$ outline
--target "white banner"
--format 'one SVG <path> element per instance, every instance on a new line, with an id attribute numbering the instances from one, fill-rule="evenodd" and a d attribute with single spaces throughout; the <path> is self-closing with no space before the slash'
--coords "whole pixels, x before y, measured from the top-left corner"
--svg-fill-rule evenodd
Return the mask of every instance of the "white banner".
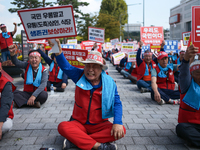
<path id="1" fill-rule="evenodd" d="M 124 52 L 128 52 L 126 53 L 131 52 L 134 50 L 134 43 L 122 43 L 121 51 Z"/>
<path id="2" fill-rule="evenodd" d="M 112 45 L 117 45 L 115 44 L 119 43 L 119 39 L 117 38 L 113 39 L 110 40 L 110 41 Z"/>
<path id="3" fill-rule="evenodd" d="M 112 55 L 112 56 L 114 60 L 114 65 L 118 65 L 119 64 L 121 59 L 125 57 L 125 54 L 123 52 L 119 52 Z"/>
<path id="4" fill-rule="evenodd" d="M 188 45 L 189 40 L 191 32 L 184 32 L 182 33 L 183 41 L 183 45 L 186 46 Z"/>
<path id="5" fill-rule="evenodd" d="M 133 51 L 135 52 L 129 52 L 128 55 L 128 62 L 135 62 L 136 60 L 137 51 Z"/>
<path id="6" fill-rule="evenodd" d="M 76 45 L 77 43 L 77 39 L 68 39 L 67 42 L 67 44 L 72 44 Z"/>
<path id="7" fill-rule="evenodd" d="M 66 6 L 51 7 L 43 8 L 37 8 L 33 9 L 19 10 L 18 13 L 26 33 L 28 40 L 36 40 L 45 39 L 45 38 L 49 39 L 53 38 L 53 39 L 57 38 L 68 37 L 73 37 L 77 35 L 76 30 L 75 21 L 73 12 L 73 8 L 70 4 Z"/>
<path id="8" fill-rule="evenodd" d="M 103 28 L 88 27 L 88 40 L 101 43 L 104 43 L 104 38 L 105 34 L 104 36 L 105 33 Z"/>

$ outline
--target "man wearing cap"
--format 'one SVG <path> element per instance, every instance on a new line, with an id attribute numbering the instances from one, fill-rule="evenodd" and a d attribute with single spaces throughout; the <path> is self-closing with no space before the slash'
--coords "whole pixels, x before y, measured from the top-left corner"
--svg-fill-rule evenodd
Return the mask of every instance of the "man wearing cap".
<path id="1" fill-rule="evenodd" d="M 18 60 L 15 54 L 15 51 L 16 49 L 13 45 L 9 47 L 12 63 L 16 66 L 20 68 L 25 69 L 24 80 L 24 89 L 25 90 L 21 91 L 16 90 L 14 93 L 14 98 L 15 106 L 18 108 L 22 107 L 23 105 L 27 105 L 32 106 L 38 108 L 40 108 L 40 104 L 42 104 L 46 102 L 48 96 L 46 87 L 48 78 L 48 74 L 47 70 L 41 63 L 41 56 L 39 52 L 35 50 L 31 50 L 28 55 L 29 57 L 29 62 L 25 62 Z"/>
<path id="2" fill-rule="evenodd" d="M 2 33 L 0 33 L 0 43 L 1 53 L 3 61 L 6 61 L 8 56 L 10 60 L 10 53 L 8 49 L 9 46 L 12 45 L 13 45 L 13 37 L 17 30 L 17 24 L 15 22 L 13 23 L 15 27 L 14 26 L 14 31 L 10 32 L 7 32 L 7 29 L 5 24 L 0 24 L 0 26 Z"/>
<path id="3" fill-rule="evenodd" d="M 109 143 L 125 136 L 126 130 L 122 123 L 122 105 L 117 91 L 117 87 L 113 79 L 105 73 L 107 66 L 103 63 L 103 59 L 101 53 L 92 50 L 85 60 L 79 57 L 78 61 L 85 64 L 84 70 L 75 67 L 70 65 L 64 56 L 58 39 L 55 40 L 59 43 L 58 44 L 60 52 L 56 54 L 56 59 L 58 64 L 63 71 L 65 73 L 69 76 L 76 85 L 75 94 L 75 100 L 73 112 L 71 121 L 65 121 L 60 123 L 58 127 L 58 132 L 66 138 L 63 144 L 63 149 L 67 149 L 77 147 L 83 150 L 88 150 L 92 149 L 101 150 L 116 150 L 116 144 Z M 107 120 L 111 117 L 114 117 L 114 121 L 113 124 Z"/>
<path id="4" fill-rule="evenodd" d="M 151 76 L 151 88 L 152 86 L 151 94 L 151 98 L 156 101 L 161 105 L 166 103 L 173 104 L 179 104 L 180 94 L 178 90 L 174 90 L 175 88 L 174 76 L 173 71 L 176 71 L 177 69 L 177 65 L 171 66 L 173 65 L 168 64 L 168 54 L 165 52 L 162 51 L 158 53 L 158 58 L 157 56 L 158 66 L 157 64 L 156 68 L 152 69 Z"/>
<path id="5" fill-rule="evenodd" d="M 52 55 L 51 53 L 51 60 L 42 50 L 38 49 L 37 51 L 39 52 L 44 59 L 46 63 L 50 66 L 49 71 L 49 78 L 47 84 L 47 91 L 50 91 L 50 87 L 52 83 L 54 87 L 54 89 L 55 91 L 60 92 L 64 92 L 65 89 L 68 84 L 68 76 L 64 73 L 63 72 L 58 65 L 56 60 L 54 52 Z"/>
<path id="6" fill-rule="evenodd" d="M 138 48 L 136 59 L 138 68 L 137 66 L 137 87 L 140 89 L 141 93 L 148 92 L 152 91 L 151 90 L 151 70 L 156 67 L 156 63 L 152 59 L 152 54 L 149 50 L 145 51 L 144 55 L 144 59 L 141 59 L 141 52 L 143 44 L 143 43 L 141 40 L 139 43 L 139 50 Z"/>
<path id="7" fill-rule="evenodd" d="M 184 57 L 185 53 L 184 49 L 183 51 L 182 49 L 179 54 L 179 58 L 175 60 L 175 64 L 177 64 L 179 66 L 181 63 Z M 181 71 L 177 70 L 174 74 L 175 82 L 179 83 L 178 82 L 179 72 Z"/>
<path id="8" fill-rule="evenodd" d="M 181 64 L 179 67 L 180 73 L 179 77 L 180 91 L 181 91 L 180 98 L 181 101 L 180 104 L 178 119 L 178 123 L 179 123 L 176 127 L 176 131 L 177 135 L 185 140 L 191 146 L 196 146 L 200 148 L 200 109 L 199 111 L 200 105 L 200 60 L 196 60 L 192 63 L 192 58 L 197 54 L 199 49 L 198 47 L 194 47 L 194 45 L 192 45 L 188 47 Z"/>
<path id="9" fill-rule="evenodd" d="M 14 116 L 13 109 L 13 91 L 16 89 L 14 85 L 3 75 L 2 71 L 1 60 L 0 61 L 0 140 L 2 139 L 2 135 L 11 130 L 13 125 L 13 120 L 12 120 Z"/>

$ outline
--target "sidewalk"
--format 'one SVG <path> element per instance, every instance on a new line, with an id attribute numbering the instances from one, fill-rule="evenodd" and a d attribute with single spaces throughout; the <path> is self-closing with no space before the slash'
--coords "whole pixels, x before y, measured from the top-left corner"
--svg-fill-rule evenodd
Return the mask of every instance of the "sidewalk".
<path id="1" fill-rule="evenodd" d="M 184 141 L 177 137 L 175 131 L 177 123 L 179 105 L 165 105 L 161 106 L 150 99 L 150 93 L 145 93 L 141 94 L 136 85 L 132 84 L 128 79 L 124 79 L 123 76 L 118 73 L 113 65 L 108 62 L 109 68 L 109 74 L 116 82 L 123 106 L 123 123 L 127 130 L 126 137 L 116 142 L 118 146 L 118 150 L 176 150 L 174 149 L 182 150 L 189 149 L 184 143 Z M 0 150 L 39 150 L 41 147 L 46 148 L 54 148 L 57 150 L 61 150 L 64 138 L 60 136 L 57 131 L 57 127 L 60 122 L 69 120 L 72 113 L 74 101 L 74 96 L 75 84 L 69 79 L 69 83 L 64 93 L 56 93 L 53 95 L 49 95 L 47 102 L 39 109 L 31 108 L 14 109 L 14 123 L 13 130 L 4 136 L 0 143 Z M 14 84 L 19 87 L 16 88 L 22 90 L 23 84 L 22 78 L 18 77 L 14 79 Z"/>

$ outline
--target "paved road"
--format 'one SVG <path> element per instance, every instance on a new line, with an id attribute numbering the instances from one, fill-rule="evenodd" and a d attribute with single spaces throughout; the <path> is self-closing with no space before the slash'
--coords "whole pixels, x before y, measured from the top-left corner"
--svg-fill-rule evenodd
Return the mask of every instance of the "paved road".
<path id="1" fill-rule="evenodd" d="M 181 150 L 190 149 L 183 143 L 185 142 L 176 136 L 175 129 L 177 122 L 179 105 L 165 105 L 161 106 L 150 99 L 150 93 L 141 94 L 137 88 L 137 86 L 131 83 L 128 79 L 124 79 L 108 61 L 107 63 L 109 66 L 109 75 L 113 77 L 116 81 L 123 106 L 123 122 L 127 130 L 126 137 L 116 142 L 118 146 L 118 150 L 174 150 L 176 149 Z M 38 150 L 42 147 L 51 147 L 60 150 L 62 149 L 63 136 L 62 138 L 57 131 L 57 127 L 60 122 L 68 120 L 72 113 L 74 101 L 74 94 L 75 84 L 69 79 L 69 84 L 64 93 L 56 93 L 53 95 L 49 95 L 47 102 L 39 109 L 31 108 L 14 109 L 14 115 L 15 113 L 13 130 L 4 136 L 2 141 L 0 141 L 0 150 Z M 14 82 L 18 89 L 22 90 L 23 84 L 23 80 L 19 77 L 14 78 Z"/>

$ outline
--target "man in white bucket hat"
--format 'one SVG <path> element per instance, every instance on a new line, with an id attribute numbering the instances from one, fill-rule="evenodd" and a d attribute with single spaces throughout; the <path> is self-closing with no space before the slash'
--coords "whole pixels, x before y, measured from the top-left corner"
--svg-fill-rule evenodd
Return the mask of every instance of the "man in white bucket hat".
<path id="1" fill-rule="evenodd" d="M 200 96 L 200 60 L 196 60 L 192 62 L 194 57 L 198 52 L 199 47 L 195 47 L 192 45 L 188 47 L 183 59 L 179 68 L 180 72 L 179 77 L 180 91 L 181 89 L 180 100 L 181 100 L 180 105 L 178 119 L 178 123 L 179 123 L 176 127 L 176 131 L 177 135 L 185 140 L 189 145 L 199 147 L 200 149 Z"/>
<path id="2" fill-rule="evenodd" d="M 84 70 L 71 66 L 63 55 L 59 40 L 56 39 L 60 53 L 56 53 L 56 59 L 58 64 L 64 73 L 68 75 L 76 85 L 75 94 L 75 102 L 72 116 L 71 121 L 65 121 L 60 123 L 58 127 L 58 132 L 66 138 L 63 144 L 63 149 L 68 149 L 77 147 L 83 150 L 95 149 L 98 150 L 116 150 L 117 148 L 115 144 L 109 143 L 121 138 L 125 136 L 126 130 L 122 123 L 122 105 L 117 91 L 117 87 L 113 79 L 104 72 L 107 68 L 100 52 L 95 51 L 91 51 L 87 56 L 86 60 L 79 58 L 78 61 L 85 64 Z M 114 117 L 113 124 L 107 120 L 112 117 Z M 54 46 L 53 45 L 49 39 L 50 46 Z"/>

